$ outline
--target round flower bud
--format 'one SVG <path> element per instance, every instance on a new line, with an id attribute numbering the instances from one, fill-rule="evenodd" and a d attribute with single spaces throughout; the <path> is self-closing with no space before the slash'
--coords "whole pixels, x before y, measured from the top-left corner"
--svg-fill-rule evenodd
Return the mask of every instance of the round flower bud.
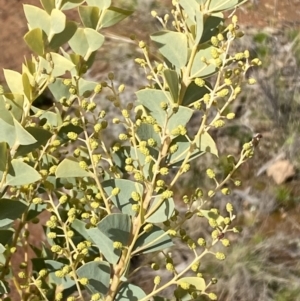
<path id="1" fill-rule="evenodd" d="M 188 290 L 190 288 L 190 284 L 187 282 L 182 282 L 181 281 L 180 286 L 183 290 Z"/>
<path id="2" fill-rule="evenodd" d="M 138 204 L 133 204 L 132 207 L 132 211 L 137 212 L 139 212 L 140 208 L 140 205 Z"/>
<path id="3" fill-rule="evenodd" d="M 248 80 L 248 84 L 253 85 L 257 83 L 255 82 L 257 82 L 255 78 L 249 78 Z"/>
<path id="4" fill-rule="evenodd" d="M 222 239 L 221 241 L 223 245 L 223 246 L 228 247 L 230 246 L 230 241 L 227 239 Z"/>
<path id="5" fill-rule="evenodd" d="M 131 194 L 132 199 L 137 202 L 140 201 L 141 198 L 139 193 L 135 191 L 134 190 Z"/>
<path id="6" fill-rule="evenodd" d="M 205 85 L 205 81 L 201 78 L 196 78 L 194 82 L 195 82 L 196 85 L 200 87 L 204 87 Z"/>
<path id="7" fill-rule="evenodd" d="M 112 243 L 114 244 L 113 245 L 114 249 L 119 249 L 119 250 L 123 248 L 123 244 L 120 242 L 116 241 Z"/>
<path id="8" fill-rule="evenodd" d="M 78 138 L 78 134 L 74 132 L 69 132 L 68 134 L 67 132 L 67 136 L 70 140 L 74 141 Z"/>
<path id="9" fill-rule="evenodd" d="M 225 260 L 226 257 L 224 253 L 218 252 L 215 254 L 216 259 L 220 260 L 222 260 L 220 261 Z"/>
<path id="10" fill-rule="evenodd" d="M 122 84 L 118 87 L 118 92 L 121 93 L 125 90 L 125 86 L 126 85 Z"/>
<path id="11" fill-rule="evenodd" d="M 210 300 L 217 300 L 217 295 L 213 293 L 209 293 L 208 296 Z"/>
<path id="12" fill-rule="evenodd" d="M 163 167 L 159 169 L 161 170 L 159 171 L 161 175 L 167 175 L 169 173 L 169 169 L 167 167 Z"/>
<path id="13" fill-rule="evenodd" d="M 230 195 L 231 192 L 229 188 L 222 188 L 221 191 L 223 195 Z"/>
<path id="14" fill-rule="evenodd" d="M 100 293 L 96 293 L 91 296 L 91 301 L 99 301 L 101 298 L 101 294 Z"/>
<path id="15" fill-rule="evenodd" d="M 206 246 L 206 242 L 204 238 L 199 238 L 197 241 L 197 242 L 199 245 L 200 246 L 205 247 Z"/>
<path id="16" fill-rule="evenodd" d="M 230 120 L 234 119 L 235 117 L 235 113 L 231 112 L 232 113 L 228 113 L 226 116 L 227 119 Z"/>
<path id="17" fill-rule="evenodd" d="M 80 284 L 84 285 L 84 286 L 88 284 L 89 283 L 89 279 L 85 277 L 80 279 L 79 280 Z"/>
<path id="18" fill-rule="evenodd" d="M 112 190 L 111 194 L 114 196 L 118 195 L 120 192 L 120 188 L 116 187 Z"/>
<path id="19" fill-rule="evenodd" d="M 154 280 L 154 284 L 157 285 L 159 285 L 161 281 L 161 277 L 157 275 L 158 276 L 155 276 Z"/>
<path id="20" fill-rule="evenodd" d="M 226 206 L 227 213 L 228 212 L 233 212 L 233 207 L 231 203 L 227 203 Z"/>
<path id="21" fill-rule="evenodd" d="M 61 293 L 57 293 L 55 296 L 55 301 L 61 301 L 63 298 L 63 294 L 60 292 Z"/>
<path id="22" fill-rule="evenodd" d="M 174 271 L 174 265 L 171 263 L 167 263 L 166 265 L 166 269 L 169 271 Z"/>
<path id="23" fill-rule="evenodd" d="M 215 174 L 213 170 L 211 169 L 207 169 L 206 172 L 207 176 L 212 179 L 215 178 Z"/>
<path id="24" fill-rule="evenodd" d="M 146 224 L 143 229 L 146 233 L 150 232 L 153 228 L 153 224 L 149 224 L 151 223 L 147 224 Z"/>

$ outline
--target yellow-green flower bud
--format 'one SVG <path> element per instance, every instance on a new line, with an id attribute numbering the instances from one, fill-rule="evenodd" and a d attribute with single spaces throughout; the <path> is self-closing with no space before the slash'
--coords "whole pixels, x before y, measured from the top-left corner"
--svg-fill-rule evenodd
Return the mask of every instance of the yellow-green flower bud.
<path id="1" fill-rule="evenodd" d="M 222 239 L 221 241 L 223 245 L 223 246 L 228 247 L 230 246 L 230 241 L 227 239 Z"/>
<path id="2" fill-rule="evenodd" d="M 122 141 L 126 141 L 128 138 L 127 134 L 123 133 L 119 134 L 119 139 Z"/>
<path id="3" fill-rule="evenodd" d="M 42 204 L 43 200 L 40 198 L 34 198 L 33 200 L 32 198 L 32 203 L 36 205 L 38 204 Z"/>
<path id="4" fill-rule="evenodd" d="M 181 281 L 180 286 L 183 290 L 188 290 L 190 288 L 190 284 L 187 282 L 182 282 Z"/>
<path id="5" fill-rule="evenodd" d="M 211 169 L 207 169 L 206 172 L 207 176 L 212 179 L 215 178 L 215 172 Z"/>
<path id="6" fill-rule="evenodd" d="M 187 163 L 182 167 L 182 172 L 184 172 L 184 173 L 189 171 L 190 169 L 190 165 L 191 164 Z"/>
<path id="7" fill-rule="evenodd" d="M 162 102 L 161 101 L 160 106 L 163 110 L 167 110 L 168 108 L 168 104 L 166 102 Z"/>
<path id="8" fill-rule="evenodd" d="M 161 175 L 167 175 L 169 173 L 169 169 L 167 167 L 163 167 L 159 169 L 161 170 L 159 171 Z"/>
<path id="9" fill-rule="evenodd" d="M 153 138 L 149 138 L 147 141 L 147 144 L 152 147 L 156 146 L 156 142 Z"/>
<path id="10" fill-rule="evenodd" d="M 219 41 L 223 41 L 224 39 L 224 38 L 223 34 L 219 33 L 217 36 L 217 38 Z"/>
<path id="11" fill-rule="evenodd" d="M 197 241 L 198 245 L 204 247 L 206 246 L 206 242 L 204 238 L 199 238 Z"/>
<path id="12" fill-rule="evenodd" d="M 49 221 L 46 222 L 46 226 L 51 229 L 53 229 L 57 227 L 57 223 L 54 221 L 49 220 Z"/>
<path id="13" fill-rule="evenodd" d="M 94 216 L 90 218 L 90 223 L 95 226 L 98 222 L 98 218 Z"/>
<path id="14" fill-rule="evenodd" d="M 215 239 L 219 239 L 218 238 L 220 234 L 221 233 L 217 230 L 213 230 L 215 231 L 212 231 L 211 235 L 212 239 L 217 240 Z"/>
<path id="15" fill-rule="evenodd" d="M 140 41 L 139 43 L 139 47 L 142 49 L 146 47 L 146 45 L 144 41 Z"/>
<path id="16" fill-rule="evenodd" d="M 165 185 L 165 181 L 160 179 L 159 181 L 158 179 L 156 183 L 157 187 L 164 187 Z"/>
<path id="17" fill-rule="evenodd" d="M 155 270 L 159 270 L 159 265 L 156 263 L 152 263 L 151 265 L 151 269 Z"/>
<path id="18" fill-rule="evenodd" d="M 201 263 L 197 262 L 195 263 L 191 266 L 191 270 L 194 272 L 197 272 L 199 268 L 200 264 Z"/>
<path id="19" fill-rule="evenodd" d="M 228 113 L 226 116 L 227 119 L 230 120 L 234 119 L 235 117 L 235 113 L 231 112 L 232 113 Z"/>
<path id="20" fill-rule="evenodd" d="M 226 225 L 230 225 L 231 223 L 231 219 L 229 217 L 225 217 L 224 220 L 224 224 Z"/>
<path id="21" fill-rule="evenodd" d="M 208 193 L 208 197 L 210 197 L 210 198 L 214 196 L 215 194 L 216 193 L 212 190 L 209 190 Z"/>
<path id="22" fill-rule="evenodd" d="M 154 284 L 157 285 L 159 285 L 161 281 L 161 277 L 157 275 L 158 276 L 155 276 L 154 280 Z"/>
<path id="23" fill-rule="evenodd" d="M 212 228 L 216 228 L 218 225 L 216 220 L 212 218 L 209 218 L 208 223 L 209 221 L 209 224 Z"/>
<path id="24" fill-rule="evenodd" d="M 51 251 L 54 253 L 59 253 L 63 250 L 62 249 L 59 245 L 54 245 L 51 247 Z"/>
<path id="25" fill-rule="evenodd" d="M 156 11 L 152 10 L 151 12 L 151 16 L 155 18 L 156 16 L 157 18 L 157 14 L 158 15 Z"/>
<path id="26" fill-rule="evenodd" d="M 125 86 L 126 85 L 122 84 L 118 87 L 118 92 L 121 93 L 125 90 Z"/>
<path id="27" fill-rule="evenodd" d="M 226 206 L 227 213 L 228 212 L 233 212 L 233 207 L 231 203 L 227 203 Z"/>
<path id="28" fill-rule="evenodd" d="M 225 84 L 229 86 L 232 85 L 232 80 L 229 78 L 225 78 L 224 81 Z"/>
<path id="29" fill-rule="evenodd" d="M 111 193 L 114 197 L 115 196 L 119 194 L 120 192 L 120 188 L 117 187 L 113 188 L 113 189 Z"/>
<path id="30" fill-rule="evenodd" d="M 68 138 L 73 141 L 77 140 L 78 136 L 78 134 L 74 132 L 68 132 L 67 135 Z"/>
<path id="31" fill-rule="evenodd" d="M 174 271 L 174 265 L 171 263 L 167 263 L 166 266 L 166 270 L 170 271 Z"/>
<path id="32" fill-rule="evenodd" d="M 63 298 L 63 294 L 60 292 L 61 293 L 57 293 L 55 296 L 55 301 L 61 301 Z"/>
<path id="33" fill-rule="evenodd" d="M 18 275 L 19 278 L 24 279 L 26 278 L 26 273 L 22 271 L 23 272 L 19 272 Z"/>
<path id="34" fill-rule="evenodd" d="M 239 180 L 235 180 L 234 183 L 235 186 L 241 186 L 242 182 Z"/>
<path id="35" fill-rule="evenodd" d="M 237 95 L 241 93 L 241 88 L 242 87 L 238 86 L 234 89 L 234 94 Z"/>
<path id="36" fill-rule="evenodd" d="M 255 78 L 249 78 L 248 80 L 248 84 L 253 85 L 257 83 L 255 82 L 257 82 Z"/>
<path id="37" fill-rule="evenodd" d="M 196 85 L 200 87 L 204 87 L 205 85 L 205 81 L 201 78 L 196 78 L 194 82 L 195 82 Z"/>
<path id="38" fill-rule="evenodd" d="M 133 204 L 132 207 L 132 211 L 137 212 L 139 212 L 140 208 L 140 205 L 138 204 Z"/>
<path id="39" fill-rule="evenodd" d="M 169 235 L 175 237 L 177 233 L 176 230 L 172 229 L 169 229 L 168 232 Z"/>
<path id="40" fill-rule="evenodd" d="M 47 236 L 48 238 L 53 239 L 57 237 L 57 234 L 54 232 L 48 232 Z"/>
<path id="41" fill-rule="evenodd" d="M 120 242 L 116 241 L 112 243 L 114 244 L 113 245 L 114 249 L 119 249 L 119 250 L 123 248 L 123 244 Z"/>
<path id="42" fill-rule="evenodd" d="M 96 293 L 91 296 L 91 301 L 99 301 L 101 298 L 101 294 L 100 293 Z"/>
<path id="43" fill-rule="evenodd" d="M 211 38 L 211 42 L 213 46 L 218 46 L 219 42 L 218 38 L 216 36 L 212 36 Z"/>
<path id="44" fill-rule="evenodd" d="M 216 259 L 221 260 L 225 260 L 226 257 L 224 253 L 218 252 L 215 254 Z"/>
<path id="45" fill-rule="evenodd" d="M 72 84 L 72 80 L 70 79 L 64 79 L 63 82 L 64 85 L 67 86 L 71 86 Z"/>
<path id="46" fill-rule="evenodd" d="M 88 166 L 86 162 L 85 161 L 81 161 L 80 160 L 79 165 L 82 169 L 87 170 L 88 168 Z"/>
<path id="47" fill-rule="evenodd" d="M 210 300 L 217 300 L 217 295 L 213 293 L 209 293 L 208 296 Z"/>
<path id="48" fill-rule="evenodd" d="M 153 224 L 149 224 L 151 223 L 147 224 L 146 224 L 143 229 L 146 233 L 150 232 L 153 228 Z"/>
<path id="49" fill-rule="evenodd" d="M 220 119 L 218 120 L 216 120 L 213 124 L 214 127 L 216 128 L 220 128 L 224 126 L 225 124 L 224 120 Z"/>
<path id="50" fill-rule="evenodd" d="M 89 279 L 85 277 L 80 279 L 79 280 L 80 284 L 84 285 L 84 286 L 88 284 L 89 283 Z"/>
<path id="51" fill-rule="evenodd" d="M 131 194 L 132 199 L 137 202 L 140 201 L 141 198 L 139 193 L 135 191 L 134 190 Z"/>
<path id="52" fill-rule="evenodd" d="M 222 90 L 217 92 L 217 96 L 220 97 L 225 97 L 229 94 L 229 90 L 226 88 L 222 89 Z"/>
<path id="53" fill-rule="evenodd" d="M 208 104 L 210 101 L 210 94 L 206 93 L 203 97 L 203 100 L 205 104 Z"/>
<path id="54" fill-rule="evenodd" d="M 246 150 L 251 150 L 252 148 L 253 147 L 251 142 L 247 142 L 249 143 L 245 143 L 243 146 L 243 150 L 248 151 Z"/>
<path id="55" fill-rule="evenodd" d="M 214 59 L 218 59 L 219 57 L 219 53 L 216 48 L 212 48 L 211 50 L 211 54 Z"/>
<path id="56" fill-rule="evenodd" d="M 161 128 L 158 124 L 154 124 L 153 127 L 153 128 L 156 133 L 160 133 L 161 132 Z"/>
<path id="57" fill-rule="evenodd" d="M 230 195 L 231 192 L 229 188 L 222 188 L 221 191 L 223 195 Z"/>
<path id="58" fill-rule="evenodd" d="M 173 195 L 173 191 L 169 190 L 165 190 L 162 194 L 162 198 L 165 199 L 171 198 Z"/>
<path id="59" fill-rule="evenodd" d="M 77 92 L 76 87 L 74 86 L 70 86 L 69 91 L 69 92 L 71 95 L 75 95 Z"/>

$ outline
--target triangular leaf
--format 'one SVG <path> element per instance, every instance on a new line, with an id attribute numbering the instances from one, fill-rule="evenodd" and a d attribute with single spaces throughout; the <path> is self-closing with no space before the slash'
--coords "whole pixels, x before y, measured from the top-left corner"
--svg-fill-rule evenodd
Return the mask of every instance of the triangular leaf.
<path id="1" fill-rule="evenodd" d="M 150 223 L 161 223 L 165 221 L 170 219 L 170 218 L 173 214 L 175 207 L 174 202 L 172 198 L 165 200 L 164 199 L 162 203 L 161 200 L 161 196 L 159 195 L 157 196 L 156 196 L 149 210 L 149 212 L 151 212 L 155 209 L 154 213 L 147 218 L 146 221 Z M 160 207 L 158 204 L 161 203 Z"/>
<path id="2" fill-rule="evenodd" d="M 27 131 L 26 131 L 23 127 L 18 121 L 14 119 L 14 122 L 16 134 L 16 142 L 21 145 L 28 145 L 36 143 L 38 141 Z"/>
<path id="3" fill-rule="evenodd" d="M 167 69 L 165 69 L 164 72 L 164 76 L 170 90 L 171 95 L 174 103 L 178 103 L 179 89 L 179 81 L 177 72 L 173 70 Z"/>
<path id="4" fill-rule="evenodd" d="M 66 16 L 63 12 L 58 9 L 54 9 L 51 11 L 50 20 L 50 31 L 49 35 L 53 34 L 57 34 L 62 32 L 65 28 L 66 22 Z"/>
<path id="5" fill-rule="evenodd" d="M 29 24 L 29 29 L 31 30 L 32 29 L 39 28 L 43 31 L 48 35 L 49 34 L 50 26 L 50 17 L 47 13 L 47 12 L 41 9 L 36 6 L 30 5 L 24 4 L 26 5 L 23 5 L 25 15 L 27 20 Z"/>
<path id="6" fill-rule="evenodd" d="M 108 291 L 110 282 L 110 272 L 111 274 L 110 266 L 108 263 L 103 261 L 101 262 L 92 261 L 92 262 L 85 263 L 84 265 L 79 268 L 76 272 L 79 278 L 87 278 L 89 281 L 87 285 L 86 286 L 91 295 L 92 294 L 101 293 L 102 295 L 106 295 Z"/>
<path id="7" fill-rule="evenodd" d="M 36 139 L 36 142 L 30 145 L 22 145 L 17 149 L 16 156 L 23 156 L 37 149 L 42 146 L 44 146 L 47 142 L 52 136 L 52 134 L 48 131 L 41 128 L 29 127 L 25 129 L 27 130 L 26 131 Z"/>
<path id="8" fill-rule="evenodd" d="M 179 69 L 184 67 L 187 62 L 188 56 L 187 38 L 185 34 L 182 33 L 163 30 L 155 33 L 151 35 L 151 39 L 155 42 L 159 50 L 164 57 L 172 64 Z"/>
<path id="9" fill-rule="evenodd" d="M 100 11 L 98 7 L 88 6 L 80 6 L 79 9 L 79 14 L 82 22 L 85 27 L 90 28 L 97 29 L 97 26 L 99 18 Z"/>
<path id="10" fill-rule="evenodd" d="M 138 239 L 134 247 L 135 253 L 142 254 L 150 253 L 153 252 L 163 250 L 172 246 L 173 246 L 173 243 L 169 235 L 164 231 L 158 227 L 154 225 L 151 231 L 149 232 L 143 233 Z"/>
<path id="11" fill-rule="evenodd" d="M 124 282 L 119 289 L 119 290 L 115 298 L 116 301 L 126 301 L 130 300 L 131 301 L 137 301 L 146 297 L 146 295 L 145 293 L 140 287 L 127 282 Z"/>
<path id="12" fill-rule="evenodd" d="M 11 161 L 11 165 L 6 179 L 6 185 L 17 186 L 29 184 L 33 183 L 41 179 L 41 175 L 33 168 L 27 164 L 22 161 L 22 159 L 14 159 Z"/>
<path id="13" fill-rule="evenodd" d="M 140 194 L 142 197 L 143 193 L 143 186 L 140 184 L 129 180 L 121 179 L 117 179 L 113 180 L 103 181 L 102 186 L 107 195 L 118 209 L 122 212 L 129 215 L 134 216 L 136 215 L 136 212 L 132 210 L 132 205 L 137 203 L 131 197 L 132 192 L 136 192 Z M 119 194 L 115 195 L 112 195 L 112 190 L 115 188 L 119 188 L 120 190 Z"/>
<path id="14" fill-rule="evenodd" d="M 111 6 L 110 8 L 105 11 L 105 14 L 103 19 L 101 23 L 102 26 L 100 27 L 104 28 L 112 26 L 116 24 L 132 14 L 134 12 L 132 11 L 126 10 Z"/>
<path id="15" fill-rule="evenodd" d="M 26 210 L 28 206 L 27 206 L 26 202 L 7 199 L 0 199 L 0 209 L 1 207 L 0 214 L 0 228 L 1 228 L 5 227 L 11 224 L 16 220 L 21 217 L 21 216 Z"/>
<path id="16" fill-rule="evenodd" d="M 90 172 L 87 171 L 80 167 L 79 163 L 75 158 L 71 157 L 67 157 L 59 164 L 56 170 L 55 174 L 57 178 L 63 178 L 82 177 L 90 177 L 92 176 Z"/>
<path id="17" fill-rule="evenodd" d="M 4 74 L 6 81 L 7 84 L 9 88 L 12 93 L 23 94 L 23 90 L 22 75 L 19 73 L 18 72 L 7 69 L 3 69 Z"/>
<path id="18" fill-rule="evenodd" d="M 111 0 L 86 0 L 87 4 L 90 6 L 95 6 L 99 8 L 101 10 L 103 10 L 109 8 L 111 4 Z"/>
<path id="19" fill-rule="evenodd" d="M 31 30 L 24 35 L 24 39 L 26 43 L 31 50 L 39 55 L 39 56 L 43 56 L 45 52 L 44 36 L 43 32 L 41 28 L 35 28 Z"/>

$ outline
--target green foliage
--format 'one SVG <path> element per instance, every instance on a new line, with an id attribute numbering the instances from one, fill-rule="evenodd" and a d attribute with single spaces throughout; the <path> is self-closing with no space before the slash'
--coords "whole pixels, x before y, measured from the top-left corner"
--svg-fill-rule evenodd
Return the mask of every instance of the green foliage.
<path id="1" fill-rule="evenodd" d="M 210 288 L 215 283 L 199 273 L 199 261 L 212 254 L 217 260 L 225 260 L 225 255 L 214 247 L 221 242 L 226 247 L 230 241 L 223 239 L 226 232 L 239 232 L 231 224 L 235 217 L 231 203 L 227 204 L 225 214 L 208 205 L 218 190 L 225 195 L 230 194 L 229 183 L 237 169 L 253 155 L 257 143 L 255 139 L 243 145 L 239 158 L 232 161 L 224 178 L 219 178 L 211 168 L 205 174 L 214 184 L 214 189 L 198 188 L 183 198 L 185 205 L 183 214 L 177 207 L 181 196 L 175 195 L 174 186 L 190 169 L 192 162 L 205 160 L 209 154 L 218 158 L 218 147 L 210 133 L 212 129 L 220 128 L 235 115 L 228 110 L 240 92 L 244 73 L 254 65 L 261 65 L 259 60 L 250 60 L 248 51 L 232 54 L 230 45 L 243 34 L 238 29 L 236 16 L 226 22 L 223 12 L 232 9 L 246 1 L 205 0 L 173 1 L 172 20 L 168 14 L 162 18 L 152 12 L 163 28 L 150 36 L 161 57 L 160 61 L 151 61 L 147 43 L 137 41 L 144 58 L 136 58 L 136 63 L 144 68 L 149 84 L 136 92 L 136 102 L 124 104 L 122 98 L 125 85 L 116 86 L 113 73 L 108 74 L 108 80 L 99 84 L 84 78 L 84 74 L 92 67 L 95 55 L 105 42 L 105 34 L 99 33 L 103 28 L 114 26 L 133 12 L 112 6 L 109 0 L 72 0 L 52 1 L 41 0 L 42 8 L 25 4 L 24 9 L 29 29 L 23 38 L 33 53 L 31 58 L 24 61 L 21 73 L 9 70 L 4 71 L 8 91 L 1 91 L 0 108 L 0 282 L 0 294 L 4 296 L 11 290 L 17 290 L 23 300 L 62 300 L 74 294 L 78 300 L 85 300 L 85 290 L 92 300 L 149 300 L 152 296 L 161 301 L 165 290 L 176 287 L 173 293 L 180 301 L 207 297 L 213 300 L 217 298 Z M 172 276 L 161 284 L 159 278 L 154 278 L 152 291 L 147 294 L 138 286 L 131 283 L 131 276 L 136 272 L 131 265 L 132 257 L 148 253 L 155 258 L 165 258 L 165 265 L 162 269 Z M 39 223 L 40 213 L 49 213 L 43 227 L 47 240 L 40 246 L 30 245 L 35 254 L 30 260 L 28 254 L 30 233 L 28 223 Z M 186 244 L 195 258 L 182 270 L 177 271 L 172 258 L 172 249 L 178 239 Z M 205 219 L 212 229 L 211 235 L 197 240 L 190 237 L 185 230 L 186 221 L 192 218 Z M 53 106 L 43 111 L 32 104 L 47 89 L 53 94 Z M 12 257 L 16 250 L 25 253 L 22 272 L 16 273 L 11 267 Z M 114 118 L 107 117 L 100 104 L 106 91 L 114 112 Z M 105 140 L 114 126 L 120 126 L 119 140 L 112 145 Z M 70 21 L 64 11 L 77 8 L 81 24 Z M 191 120 L 199 116 L 197 131 L 192 134 L 190 128 Z"/>

